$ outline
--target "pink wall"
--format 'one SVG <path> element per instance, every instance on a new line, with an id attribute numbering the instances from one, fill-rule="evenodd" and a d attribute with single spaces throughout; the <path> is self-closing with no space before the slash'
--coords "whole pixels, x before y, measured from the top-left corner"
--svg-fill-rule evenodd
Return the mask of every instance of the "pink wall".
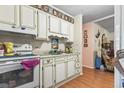
<path id="1" fill-rule="evenodd" d="M 88 38 L 88 47 L 83 47 L 83 65 L 87 67 L 94 68 L 94 62 L 93 49 L 94 51 L 93 45 L 94 47 L 93 42 L 93 28 L 91 23 L 90 23 L 83 25 L 83 30 L 87 30 Z"/>

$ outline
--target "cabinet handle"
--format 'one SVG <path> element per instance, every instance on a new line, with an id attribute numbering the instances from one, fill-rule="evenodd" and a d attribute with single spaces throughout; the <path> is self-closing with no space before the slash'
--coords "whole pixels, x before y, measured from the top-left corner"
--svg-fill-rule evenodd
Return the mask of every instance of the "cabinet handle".
<path id="1" fill-rule="evenodd" d="M 15 24 L 14 26 L 13 24 L 12 28 L 16 28 Z"/>
<path id="2" fill-rule="evenodd" d="M 50 63 L 50 60 L 47 60 L 47 63 Z"/>
<path id="3" fill-rule="evenodd" d="M 21 30 L 25 30 L 27 28 L 21 27 Z"/>

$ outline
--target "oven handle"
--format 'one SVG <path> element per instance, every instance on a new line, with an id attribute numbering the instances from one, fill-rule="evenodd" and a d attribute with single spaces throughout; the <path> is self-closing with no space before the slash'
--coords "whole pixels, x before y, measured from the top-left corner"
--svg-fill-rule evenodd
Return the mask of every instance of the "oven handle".
<path id="1" fill-rule="evenodd" d="M 0 62 L 0 66 L 10 65 L 17 64 L 21 64 L 22 60 L 10 60 L 12 61 L 6 61 Z M 23 59 L 23 60 L 27 60 L 28 59 Z M 30 59 L 32 59 L 31 57 Z M 38 59 L 40 59 L 39 57 Z"/>
<path id="2" fill-rule="evenodd" d="M 21 61 L 19 60 L 14 60 L 12 61 L 8 61 L 0 62 L 0 66 L 10 65 L 17 64 L 21 64 Z"/>

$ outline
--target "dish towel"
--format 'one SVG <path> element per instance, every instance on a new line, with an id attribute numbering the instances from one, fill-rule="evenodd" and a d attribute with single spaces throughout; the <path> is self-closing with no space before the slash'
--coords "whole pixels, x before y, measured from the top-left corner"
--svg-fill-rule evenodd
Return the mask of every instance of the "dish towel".
<path id="1" fill-rule="evenodd" d="M 31 59 L 27 59 L 22 61 L 21 63 L 25 70 L 31 70 L 32 69 L 40 63 L 40 59 L 38 58 L 35 58 Z"/>

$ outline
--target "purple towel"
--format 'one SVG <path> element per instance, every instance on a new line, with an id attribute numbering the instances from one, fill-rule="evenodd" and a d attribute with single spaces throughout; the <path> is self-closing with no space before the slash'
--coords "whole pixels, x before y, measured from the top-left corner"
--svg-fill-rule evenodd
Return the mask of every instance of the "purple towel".
<path id="1" fill-rule="evenodd" d="M 34 58 L 32 59 L 27 59 L 22 61 L 21 63 L 25 70 L 30 70 L 34 68 L 34 67 L 40 63 L 40 59 L 38 58 Z"/>

